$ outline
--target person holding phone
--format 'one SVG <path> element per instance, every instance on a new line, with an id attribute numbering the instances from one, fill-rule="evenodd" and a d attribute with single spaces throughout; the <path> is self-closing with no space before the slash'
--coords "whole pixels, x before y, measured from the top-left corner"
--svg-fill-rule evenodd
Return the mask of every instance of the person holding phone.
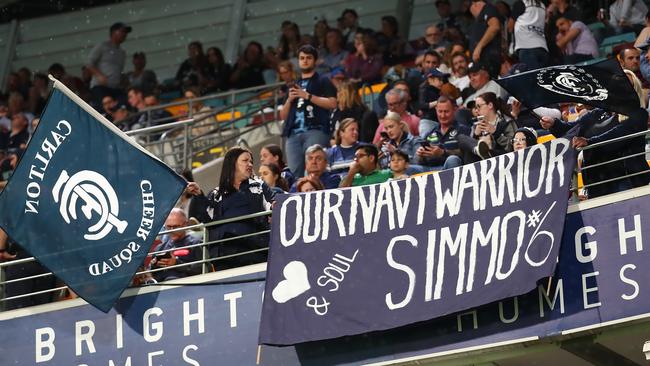
<path id="1" fill-rule="evenodd" d="M 376 146 L 380 151 L 379 158 L 381 167 L 386 169 L 389 165 L 391 156 L 394 151 L 399 149 L 408 154 L 410 159 L 414 159 L 415 153 L 420 143 L 420 139 L 410 134 L 408 125 L 403 121 L 398 113 L 394 112 L 388 112 L 386 116 L 382 121 L 384 129 L 383 133 L 380 132 L 380 139 Z M 422 167 L 414 164 L 409 167 L 408 174 L 414 174 L 422 172 Z"/>
<path id="2" fill-rule="evenodd" d="M 288 166 L 296 177 L 302 177 L 306 171 L 303 158 L 305 150 L 310 146 L 317 144 L 328 147 L 331 133 L 330 124 L 330 111 L 337 107 L 336 90 L 329 79 L 320 76 L 315 70 L 316 61 L 318 57 L 318 51 L 311 45 L 302 45 L 298 51 L 298 61 L 301 74 L 295 85 L 289 88 L 288 97 L 280 111 L 280 116 L 284 121 L 282 136 L 286 139 L 285 151 L 288 159 Z"/>
<path id="3" fill-rule="evenodd" d="M 469 163 L 499 155 L 512 151 L 513 147 L 512 143 L 517 127 L 513 119 L 509 118 L 503 110 L 503 101 L 492 92 L 487 92 L 478 96 L 475 101 L 475 110 L 477 114 L 476 122 L 472 126 L 469 136 L 458 136 L 459 146 L 462 151 L 463 161 Z"/>
<path id="4" fill-rule="evenodd" d="M 202 260 L 201 255 L 200 248 L 196 247 L 173 251 L 173 249 L 199 244 L 200 240 L 195 237 L 188 234 L 186 230 L 180 229 L 189 225 L 187 216 L 183 210 L 179 208 L 173 208 L 166 220 L 164 229 L 173 231 L 165 235 L 162 242 L 154 248 L 154 252 L 161 251 L 167 251 L 164 253 L 159 253 L 154 256 L 150 263 L 150 269 L 164 268 Z M 158 271 L 151 273 L 152 277 L 158 282 L 199 274 L 201 273 L 201 263 L 178 267 L 171 269 Z"/>
<path id="5" fill-rule="evenodd" d="M 438 122 L 433 129 L 423 136 L 415 155 L 415 162 L 425 167 L 425 170 L 443 170 L 461 166 L 463 162 L 457 139 L 459 135 L 469 135 L 469 129 L 466 127 L 457 123 L 454 118 L 456 110 L 456 105 L 454 101 L 445 96 L 441 96 L 437 100 L 435 108 Z"/>

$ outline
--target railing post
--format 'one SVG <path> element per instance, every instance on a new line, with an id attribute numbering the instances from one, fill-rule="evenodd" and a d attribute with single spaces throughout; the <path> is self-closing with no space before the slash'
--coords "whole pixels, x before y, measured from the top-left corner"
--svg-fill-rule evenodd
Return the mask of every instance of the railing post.
<path id="1" fill-rule="evenodd" d="M 183 155 L 183 169 L 186 169 L 191 168 L 191 161 L 190 163 L 191 158 L 189 155 L 189 136 L 191 129 L 189 124 L 184 125 L 184 132 L 183 136 L 184 144 L 183 142 L 184 148 Z"/>
<path id="2" fill-rule="evenodd" d="M 209 252 L 206 245 L 205 245 L 208 241 L 208 233 L 207 229 L 204 225 L 202 229 L 203 231 L 203 243 L 204 245 L 200 248 L 202 248 L 202 260 L 204 261 L 202 265 L 202 273 L 204 274 L 210 272 L 209 269 L 209 263 L 205 262 L 209 257 Z"/>
<path id="3" fill-rule="evenodd" d="M 235 100 L 236 102 L 235 94 L 237 93 L 232 93 L 231 96 L 231 110 L 230 119 L 231 129 L 235 130 L 235 125 L 234 121 L 235 117 Z"/>

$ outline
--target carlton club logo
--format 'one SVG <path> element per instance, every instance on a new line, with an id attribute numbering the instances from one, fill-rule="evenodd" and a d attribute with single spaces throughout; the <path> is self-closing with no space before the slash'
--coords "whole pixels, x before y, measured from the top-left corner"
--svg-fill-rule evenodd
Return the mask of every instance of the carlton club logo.
<path id="1" fill-rule="evenodd" d="M 588 100 L 606 100 L 608 97 L 608 91 L 589 73 L 582 68 L 571 65 L 567 66 L 561 66 L 540 70 L 537 76 L 537 83 L 543 88 L 555 93 L 569 96 L 582 98 Z"/>
<path id="2" fill-rule="evenodd" d="M 64 169 L 57 180 L 52 192 L 55 202 L 60 204 L 60 213 L 66 223 L 70 224 L 72 220 L 77 220 L 77 202 L 82 199 L 81 210 L 87 220 L 91 220 L 94 214 L 99 216 L 99 220 L 88 228 L 88 233 L 83 236 L 88 240 L 100 240 L 110 233 L 114 227 L 121 235 L 128 226 L 127 221 L 118 219 L 119 209 L 119 202 L 115 190 L 104 176 L 96 172 L 88 170 L 80 171 L 70 177 Z"/>

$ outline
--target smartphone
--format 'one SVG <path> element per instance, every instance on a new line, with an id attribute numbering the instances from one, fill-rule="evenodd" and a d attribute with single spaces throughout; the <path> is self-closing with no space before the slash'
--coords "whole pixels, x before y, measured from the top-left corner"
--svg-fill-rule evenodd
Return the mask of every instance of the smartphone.
<path id="1" fill-rule="evenodd" d="M 380 134 L 382 140 L 388 140 L 390 139 L 387 133 L 388 132 L 382 131 Z"/>
<path id="2" fill-rule="evenodd" d="M 171 258 L 171 252 L 168 252 L 164 253 L 158 254 L 155 256 L 157 260 L 164 258 Z"/>
<path id="3" fill-rule="evenodd" d="M 420 141 L 420 145 L 425 148 L 428 147 L 432 146 L 431 145 L 428 141 L 424 140 L 425 141 Z"/>

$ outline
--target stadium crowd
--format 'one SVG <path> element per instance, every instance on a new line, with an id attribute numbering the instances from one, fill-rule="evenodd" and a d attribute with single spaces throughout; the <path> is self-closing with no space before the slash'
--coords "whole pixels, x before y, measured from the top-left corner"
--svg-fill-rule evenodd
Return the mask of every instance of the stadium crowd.
<path id="1" fill-rule="evenodd" d="M 311 34 L 290 20 L 282 23 L 278 46 L 265 49 L 257 42 L 250 42 L 234 65 L 227 64 L 220 49 L 192 41 L 188 46 L 188 58 L 179 67 L 174 79 L 159 83 L 154 72 L 147 69 L 145 52 L 132 54 L 133 72 L 123 73 L 127 55 L 120 46 L 131 31 L 138 31 L 119 21 L 109 28 L 109 39 L 92 49 L 81 77 L 69 75 L 60 64 L 52 64 L 48 71 L 124 130 L 142 127 L 147 122 L 139 112 L 158 104 L 161 93 L 180 90 L 186 98 L 261 85 L 268 81 L 282 81 L 282 99 L 278 107 L 283 126 L 284 146 L 266 145 L 258 157 L 242 147 L 228 150 L 217 187 L 205 196 L 198 185 L 190 182 L 177 210 L 172 212 L 167 229 L 175 229 L 192 220 L 204 223 L 249 214 L 269 208 L 276 194 L 372 184 L 455 167 L 532 146 L 543 135 L 563 136 L 576 122 L 584 126 L 572 143 L 577 148 L 648 129 L 648 113 L 643 109 L 629 117 L 581 104 L 565 103 L 530 110 L 494 82 L 499 78 L 547 66 L 588 61 L 604 56 L 617 58 L 637 93 L 641 108 L 648 107 L 650 19 L 644 2 L 627 0 L 601 1 L 519 0 L 510 5 L 503 1 L 463 0 L 461 9 L 453 9 L 448 0 L 435 1 L 440 21 L 427 27 L 419 39 L 406 40 L 395 16 L 382 16 L 380 31 L 360 27 L 359 14 L 353 9 L 345 9 L 334 26 L 318 19 Z M 23 68 L 9 75 L 6 98 L 0 100 L 0 148 L 6 153 L 1 172 L 8 175 L 29 138 L 48 95 L 47 77 Z M 631 174 L 635 176 L 589 187 L 580 193 L 581 198 L 590 198 L 650 183 L 644 152 L 645 137 L 586 151 L 581 164 L 595 164 L 636 153 L 633 158 L 610 162 L 582 174 L 585 185 Z M 268 229 L 267 218 L 259 218 L 217 226 L 209 232 L 211 241 Z M 268 245 L 268 235 L 233 240 L 230 251 L 258 250 Z M 604 38 L 634 32 L 636 41 L 617 45 L 609 55 L 602 54 L 599 45 Z M 358 91 L 360 86 L 387 83 L 371 107 L 362 102 Z M 218 270 L 266 260 L 265 252 L 213 264 Z M 156 250 L 171 249 L 193 243 L 190 232 L 164 238 Z M 151 268 L 175 265 L 184 260 L 176 255 L 149 261 Z M 234 254 L 215 246 L 209 255 L 216 257 Z M 170 120 L 174 117 L 161 108 L 155 120 Z M 173 278 L 196 273 L 196 269 L 173 272 Z M 10 255 L 0 243 L 0 259 L 12 259 Z M 195 248 L 180 256 L 196 257 Z M 259 163 L 258 174 L 254 174 L 254 163 Z"/>

